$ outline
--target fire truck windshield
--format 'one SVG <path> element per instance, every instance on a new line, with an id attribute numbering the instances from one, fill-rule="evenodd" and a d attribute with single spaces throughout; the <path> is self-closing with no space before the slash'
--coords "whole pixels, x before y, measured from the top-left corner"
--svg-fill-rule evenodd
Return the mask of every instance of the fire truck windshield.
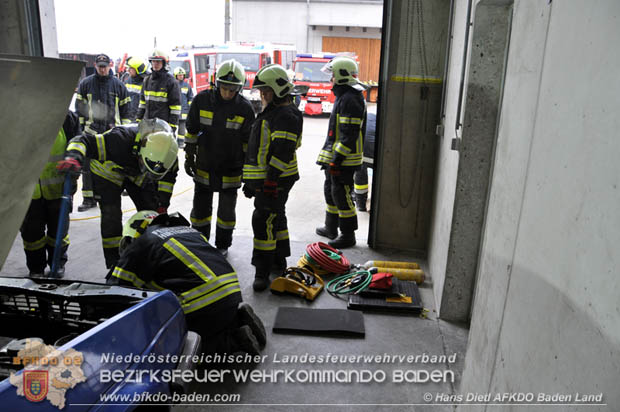
<path id="1" fill-rule="evenodd" d="M 170 69 L 169 72 L 174 74 L 174 70 L 178 67 L 182 67 L 185 71 L 187 76 L 191 75 L 190 74 L 190 66 L 188 61 L 174 60 L 170 60 L 169 65 Z"/>
<path id="2" fill-rule="evenodd" d="M 259 68 L 259 53 L 218 53 L 216 59 L 216 64 L 219 66 L 223 62 L 227 60 L 233 59 L 242 64 L 245 71 L 257 72 Z"/>
<path id="3" fill-rule="evenodd" d="M 319 82 L 329 82 L 332 75 L 322 72 L 321 69 L 327 62 L 324 62 L 296 61 L 295 64 L 295 74 L 296 80 L 300 81 Z"/>

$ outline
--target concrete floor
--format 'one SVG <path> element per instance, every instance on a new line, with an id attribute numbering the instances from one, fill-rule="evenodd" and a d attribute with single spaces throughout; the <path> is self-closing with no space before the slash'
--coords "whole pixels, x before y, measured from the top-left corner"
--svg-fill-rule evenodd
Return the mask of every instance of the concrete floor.
<path id="1" fill-rule="evenodd" d="M 427 405 L 424 394 L 454 393 L 459 386 L 468 334 L 466 327 L 445 322 L 436 318 L 431 275 L 420 290 L 424 306 L 429 309 L 428 318 L 400 315 L 364 313 L 366 336 L 362 339 L 273 334 L 271 330 L 278 306 L 346 309 L 346 302 L 332 297 L 324 291 L 313 304 L 291 296 L 275 296 L 268 292 L 256 293 L 251 290 L 254 269 L 250 264 L 252 241 L 251 219 L 252 202 L 239 194 L 237 210 L 237 226 L 228 259 L 239 275 L 244 300 L 250 303 L 268 328 L 268 342 L 264 352 L 267 361 L 256 366 L 258 370 L 308 371 L 313 370 L 356 370 L 385 371 L 385 381 L 381 383 L 253 383 L 239 384 L 230 378 L 223 384 L 196 384 L 196 391 L 213 395 L 220 393 L 241 394 L 236 407 L 219 405 L 216 410 L 305 410 L 316 409 L 345 411 L 356 410 L 450 411 L 452 406 L 435 404 Z M 324 205 L 322 191 L 323 173 L 314 162 L 324 140 L 328 118 L 304 118 L 303 145 L 298 151 L 301 179 L 293 188 L 287 207 L 292 254 L 287 263 L 292 266 L 303 253 L 307 244 L 321 240 L 314 232 L 315 227 L 323 223 Z M 65 278 L 102 282 L 106 273 L 100 243 L 98 208 L 81 213 L 73 212 L 71 218 L 69 259 Z M 450 355 L 456 353 L 456 363 L 410 363 L 398 361 L 386 363 L 330 363 L 324 364 L 274 363 L 286 355 L 319 355 L 328 353 L 342 355 Z M 396 251 L 372 250 L 366 245 L 369 213 L 359 213 L 358 246 L 345 251 L 345 255 L 352 263 L 362 263 L 368 260 L 413 260 L 408 255 Z M 392 374 L 398 370 L 454 371 L 454 382 L 428 383 L 396 383 Z M 176 185 L 170 209 L 189 217 L 193 194 L 192 180 L 182 171 Z M 27 276 L 21 239 L 18 235 L 1 272 L 1 276 Z M 133 205 L 128 197 L 123 197 L 124 219 L 131 217 Z M 181 410 L 203 410 L 207 405 L 174 408 Z M 75 198 L 75 205 L 82 203 L 79 191 Z"/>

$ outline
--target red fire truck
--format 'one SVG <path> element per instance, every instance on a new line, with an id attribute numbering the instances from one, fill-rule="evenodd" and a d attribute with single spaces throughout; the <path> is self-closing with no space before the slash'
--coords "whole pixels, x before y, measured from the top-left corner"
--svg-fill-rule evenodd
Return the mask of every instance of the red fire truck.
<path id="1" fill-rule="evenodd" d="M 295 46 L 291 44 L 276 43 L 229 42 L 225 45 L 219 47 L 216 51 L 216 66 L 227 60 L 234 59 L 243 65 L 246 73 L 246 80 L 242 94 L 251 101 L 257 112 L 261 106 L 260 95 L 258 90 L 251 90 L 256 73 L 259 69 L 268 64 L 275 63 L 282 65 L 285 69 L 290 70 L 292 66 L 295 55 Z"/>
<path id="2" fill-rule="evenodd" d="M 170 56 L 170 73 L 172 74 L 177 67 L 182 67 L 187 74 L 186 77 L 195 94 L 209 88 L 214 76 L 216 69 L 216 52 L 217 48 L 214 46 L 205 46 L 197 47 L 193 46 L 189 48 L 174 48 Z"/>
<path id="3" fill-rule="evenodd" d="M 306 114 L 311 115 L 318 115 L 324 113 L 331 113 L 335 100 L 335 96 L 331 91 L 332 86 L 330 82 L 331 75 L 322 72 L 321 70 L 324 65 L 336 56 L 348 56 L 354 58 L 357 62 L 357 56 L 351 53 L 319 53 L 317 54 L 297 54 L 293 64 L 293 69 L 295 73 L 295 78 L 294 83 L 297 85 L 303 85 L 309 87 L 308 93 L 301 98 L 299 109 Z"/>

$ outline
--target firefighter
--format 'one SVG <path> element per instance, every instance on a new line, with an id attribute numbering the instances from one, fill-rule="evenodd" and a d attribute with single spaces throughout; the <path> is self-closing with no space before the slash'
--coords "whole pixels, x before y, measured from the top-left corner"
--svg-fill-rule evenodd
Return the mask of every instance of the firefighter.
<path id="1" fill-rule="evenodd" d="M 141 58 L 135 57 L 130 57 L 127 61 L 129 77 L 128 75 L 125 80 L 125 85 L 131 98 L 130 107 L 130 113 L 129 117 L 132 122 L 135 122 L 137 114 L 144 78 L 147 74 L 147 65 Z"/>
<path id="2" fill-rule="evenodd" d="M 86 158 L 99 160 L 92 163 L 93 181 L 101 209 L 101 233 L 103 250 L 107 269 L 113 267 L 119 257 L 118 248 L 121 237 L 122 227 L 121 193 L 125 188 L 138 210 L 156 210 L 164 214 L 169 204 L 162 204 L 157 195 L 156 181 L 173 177 L 166 172 L 176 166 L 178 146 L 169 125 L 161 119 L 150 119 L 141 121 L 140 126 L 116 127 L 103 134 L 92 135 L 84 134 L 71 140 L 65 154 L 65 159 L 58 164 L 58 169 L 66 171 L 79 171 Z M 167 182 L 172 187 L 174 181 Z"/>
<path id="3" fill-rule="evenodd" d="M 252 88 L 259 88 L 264 109 L 258 116 L 252 127 L 243 173 L 244 185 L 243 191 L 246 197 L 255 197 L 252 224 L 254 233 L 252 263 L 257 268 L 253 285 L 254 290 L 260 291 L 268 287 L 270 271 L 286 269 L 286 257 L 290 256 L 290 245 L 285 208 L 289 193 L 294 184 L 299 178 L 297 165 L 296 150 L 300 146 L 303 124 L 303 116 L 293 103 L 292 97 L 293 85 L 282 65 L 272 64 L 260 69 L 256 75 Z"/>
<path id="4" fill-rule="evenodd" d="M 141 211 L 132 216 L 123 227 L 123 236 L 120 246 L 120 259 L 114 268 L 107 275 L 107 284 L 117 284 L 158 291 L 168 288 L 178 296 L 186 317 L 188 328 L 200 334 L 204 353 L 245 351 L 256 356 L 259 352 L 259 347 L 266 344 L 266 333 L 263 323 L 248 304 L 242 303 L 242 297 L 236 272 L 226 260 L 205 238 L 201 233 L 189 226 L 189 222 L 179 214 L 159 215 L 154 211 Z"/>
<path id="5" fill-rule="evenodd" d="M 364 89 L 357 78 L 358 66 L 354 59 L 347 57 L 336 57 L 324 66 L 323 71 L 331 74 L 332 90 L 336 97 L 335 103 L 330 117 L 327 137 L 317 161 L 325 173 L 324 194 L 327 206 L 326 210 L 325 225 L 316 229 L 316 234 L 332 239 L 328 242 L 331 247 L 341 249 L 356 245 L 355 232 L 358 227 L 356 209 L 352 198 L 354 182 L 353 177 L 355 171 L 359 169 L 362 164 L 364 131 L 366 118 L 366 104 L 362 93 Z"/>
<path id="6" fill-rule="evenodd" d="M 29 276 L 43 276 L 47 265 L 51 267 L 60 215 L 62 199 L 64 178 L 55 168 L 57 161 L 63 158 L 69 139 L 80 134 L 80 128 L 78 116 L 73 112 L 69 111 L 53 145 L 48 161 L 37 183 L 26 215 L 20 230 L 26 256 L 26 264 L 29 270 Z M 68 214 L 70 213 L 71 207 L 67 209 L 66 224 L 63 231 L 66 235 L 62 241 L 62 249 L 60 261 L 56 274 L 62 277 L 65 271 L 65 264 L 67 260 L 67 251 L 69 244 L 68 230 L 69 226 Z"/>
<path id="7" fill-rule="evenodd" d="M 158 118 L 167 122 L 176 136 L 179 120 L 181 113 L 181 99 L 179 85 L 172 75 L 168 73 L 167 62 L 168 64 L 168 55 L 159 49 L 154 49 L 151 53 L 148 59 L 152 67 L 152 73 L 146 76 L 142 88 L 137 116 L 137 120 Z M 173 192 L 173 185 L 169 182 L 175 182 L 178 171 L 177 162 L 175 165 L 168 173 L 171 175 L 159 181 L 157 191 L 160 203 L 168 205 Z"/>
<path id="8" fill-rule="evenodd" d="M 195 186 L 192 212 L 190 217 L 193 227 L 200 231 L 209 239 L 211 230 L 213 192 L 219 192 L 215 240 L 215 245 L 225 257 L 232 242 L 232 236 L 236 221 L 236 212 L 237 192 L 240 187 L 246 148 L 254 115 L 251 103 L 240 93 L 245 81 L 245 72 L 242 65 L 233 59 L 222 63 L 216 73 L 215 88 L 200 92 L 193 101 L 187 120 L 186 151 L 185 169 L 188 174 L 194 178 Z"/>
<path id="9" fill-rule="evenodd" d="M 185 81 L 186 71 L 181 67 L 177 67 L 174 71 L 174 75 L 179 85 L 181 93 L 181 108 L 182 106 L 181 117 L 179 120 L 179 126 L 177 136 L 177 140 L 179 144 L 179 148 L 183 148 L 186 131 L 186 121 L 193 98 L 193 91 L 188 82 Z"/>
<path id="10" fill-rule="evenodd" d="M 96 73 L 86 77 L 79 83 L 75 106 L 83 132 L 93 135 L 105 132 L 113 127 L 130 123 L 130 103 L 131 99 L 124 84 L 110 73 L 112 61 L 106 54 L 98 54 L 95 59 Z M 84 164 L 82 179 L 83 185 L 82 191 L 83 202 L 78 208 L 79 213 L 97 206 L 94 196 L 89 161 Z"/>

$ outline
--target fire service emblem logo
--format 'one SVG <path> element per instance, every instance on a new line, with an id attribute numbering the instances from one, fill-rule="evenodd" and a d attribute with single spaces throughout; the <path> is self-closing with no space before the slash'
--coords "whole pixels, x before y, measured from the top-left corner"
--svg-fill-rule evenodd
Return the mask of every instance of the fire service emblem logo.
<path id="1" fill-rule="evenodd" d="M 39 402 L 45 399 L 48 392 L 48 370 L 32 370 L 23 372 L 23 389 L 26 399 L 33 402 Z"/>

